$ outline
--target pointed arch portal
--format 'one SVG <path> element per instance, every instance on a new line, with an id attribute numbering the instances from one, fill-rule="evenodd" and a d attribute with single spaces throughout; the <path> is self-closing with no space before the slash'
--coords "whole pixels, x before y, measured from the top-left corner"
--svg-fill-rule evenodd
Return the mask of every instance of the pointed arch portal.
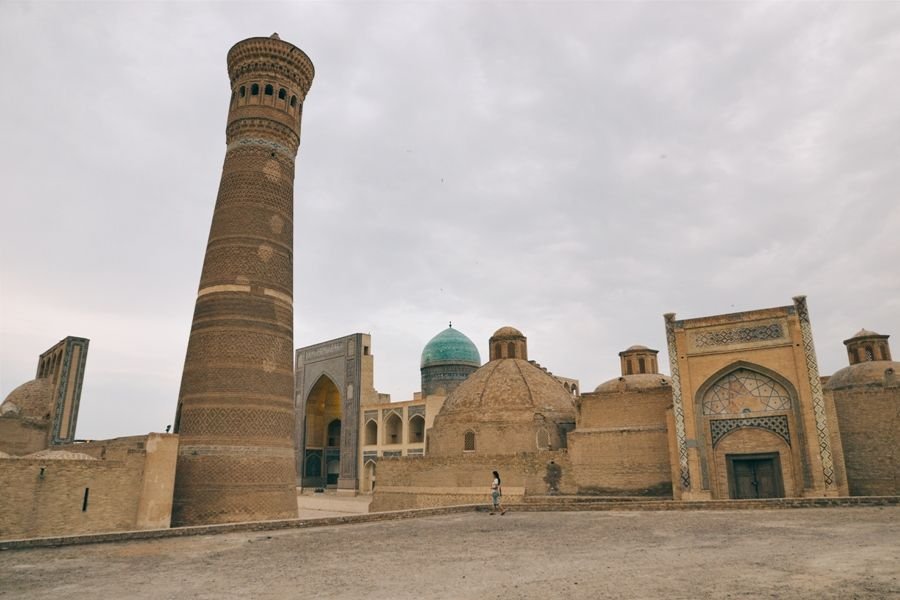
<path id="1" fill-rule="evenodd" d="M 339 389 L 328 375 L 321 375 L 310 391 L 306 400 L 305 425 L 305 455 L 303 479 L 305 485 L 320 487 L 336 486 L 340 467 L 341 456 L 342 402 Z"/>

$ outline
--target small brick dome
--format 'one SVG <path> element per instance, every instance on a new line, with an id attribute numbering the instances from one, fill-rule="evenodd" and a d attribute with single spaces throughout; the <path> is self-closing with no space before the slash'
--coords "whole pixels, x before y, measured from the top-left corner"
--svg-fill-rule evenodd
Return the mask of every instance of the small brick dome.
<path id="1" fill-rule="evenodd" d="M 438 416 L 444 419 L 507 421 L 532 421 L 536 412 L 548 416 L 574 417 L 574 406 L 573 399 L 560 382 L 538 367 L 523 359 L 501 359 L 490 362 L 475 372 L 447 398 Z"/>
<path id="2" fill-rule="evenodd" d="M 625 375 L 612 379 L 602 383 L 595 388 L 594 392 L 604 393 L 628 391 L 644 391 L 667 387 L 671 388 L 671 379 L 667 376 L 657 373 L 639 374 Z"/>
<path id="3" fill-rule="evenodd" d="M 48 414 L 52 411 L 54 385 L 50 377 L 31 380 L 21 385 L 10 392 L 0 407 L 0 416 L 14 415 L 32 421 L 48 421 Z"/>
<path id="4" fill-rule="evenodd" d="M 883 386 L 886 382 L 900 378 L 900 362 L 892 361 L 864 361 L 843 368 L 834 373 L 827 381 L 824 387 L 828 390 L 837 390 L 856 387 L 875 386 Z"/>

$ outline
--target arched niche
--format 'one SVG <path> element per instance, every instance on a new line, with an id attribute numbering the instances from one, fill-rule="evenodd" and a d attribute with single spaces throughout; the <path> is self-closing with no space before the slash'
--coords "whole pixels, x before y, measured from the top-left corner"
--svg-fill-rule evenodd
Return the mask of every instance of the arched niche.
<path id="1" fill-rule="evenodd" d="M 805 451 L 806 445 L 798 393 L 793 384 L 780 374 L 761 365 L 745 361 L 735 361 L 714 373 L 698 388 L 694 400 L 694 409 L 697 444 L 699 451 L 703 489 L 710 489 L 719 494 L 723 493 L 720 482 L 711 481 L 711 464 L 718 440 L 723 430 L 752 428 L 767 429 L 785 439 L 789 452 L 789 458 L 798 457 L 800 462 L 798 469 L 802 472 L 805 485 L 809 486 L 809 461 Z M 720 477 L 721 471 L 717 468 L 714 477 Z"/>

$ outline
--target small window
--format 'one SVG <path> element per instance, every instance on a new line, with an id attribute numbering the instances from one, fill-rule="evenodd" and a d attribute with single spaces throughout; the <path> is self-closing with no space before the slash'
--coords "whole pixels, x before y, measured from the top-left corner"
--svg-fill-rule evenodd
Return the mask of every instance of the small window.
<path id="1" fill-rule="evenodd" d="M 292 95 L 290 102 L 291 107 L 295 107 L 297 103 L 297 99 L 295 95 Z"/>
<path id="2" fill-rule="evenodd" d="M 629 375 L 633 374 L 632 360 L 628 359 L 630 360 L 626 360 L 626 374 Z"/>
<path id="3" fill-rule="evenodd" d="M 513 342 L 508 342 L 507 346 L 508 358 L 516 358 L 516 352 L 515 343 Z"/>
<path id="4" fill-rule="evenodd" d="M 872 347 L 866 347 L 865 350 L 865 357 L 866 361 L 873 361 L 875 360 L 873 351 Z"/>
<path id="5" fill-rule="evenodd" d="M 251 87 L 251 95 L 254 96 L 258 96 L 259 94 L 259 85 L 257 84 L 252 84 Z"/>
<path id="6" fill-rule="evenodd" d="M 239 95 L 241 98 L 245 97 L 246 93 L 246 89 L 245 86 L 241 86 L 239 89 Z"/>
<path id="7" fill-rule="evenodd" d="M 88 507 L 89 492 L 89 488 L 85 488 L 83 498 L 82 512 L 86 512 Z"/>
<path id="8" fill-rule="evenodd" d="M 645 359 L 644 358 L 640 358 L 638 359 L 639 369 L 639 373 L 644 374 L 646 371 Z"/>
<path id="9" fill-rule="evenodd" d="M 467 431 L 464 435 L 464 451 L 469 452 L 475 451 L 475 433 L 472 431 Z"/>
<path id="10" fill-rule="evenodd" d="M 341 432 L 341 422 L 339 419 L 335 419 L 328 425 L 327 432 L 327 445 L 330 447 L 336 447 L 340 446 Z"/>
<path id="11" fill-rule="evenodd" d="M 364 346 L 363 349 L 363 355 L 368 356 L 369 354 L 369 346 Z"/>
<path id="12" fill-rule="evenodd" d="M 265 95 L 270 96 L 274 95 L 274 89 L 272 85 L 268 83 L 265 87 Z"/>
<path id="13" fill-rule="evenodd" d="M 280 88 L 278 95 L 279 100 L 285 100 L 287 95 L 286 91 L 284 88 Z"/>

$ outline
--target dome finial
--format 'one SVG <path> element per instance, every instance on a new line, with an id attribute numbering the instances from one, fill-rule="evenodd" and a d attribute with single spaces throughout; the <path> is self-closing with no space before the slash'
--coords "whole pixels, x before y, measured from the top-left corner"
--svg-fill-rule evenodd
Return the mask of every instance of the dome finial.
<path id="1" fill-rule="evenodd" d="M 452 321 L 450 321 L 448 327 L 451 328 L 452 328 Z"/>
<path id="2" fill-rule="evenodd" d="M 270 37 L 270 39 L 280 40 L 281 39 L 277 32 L 273 32 L 273 33 Z"/>

